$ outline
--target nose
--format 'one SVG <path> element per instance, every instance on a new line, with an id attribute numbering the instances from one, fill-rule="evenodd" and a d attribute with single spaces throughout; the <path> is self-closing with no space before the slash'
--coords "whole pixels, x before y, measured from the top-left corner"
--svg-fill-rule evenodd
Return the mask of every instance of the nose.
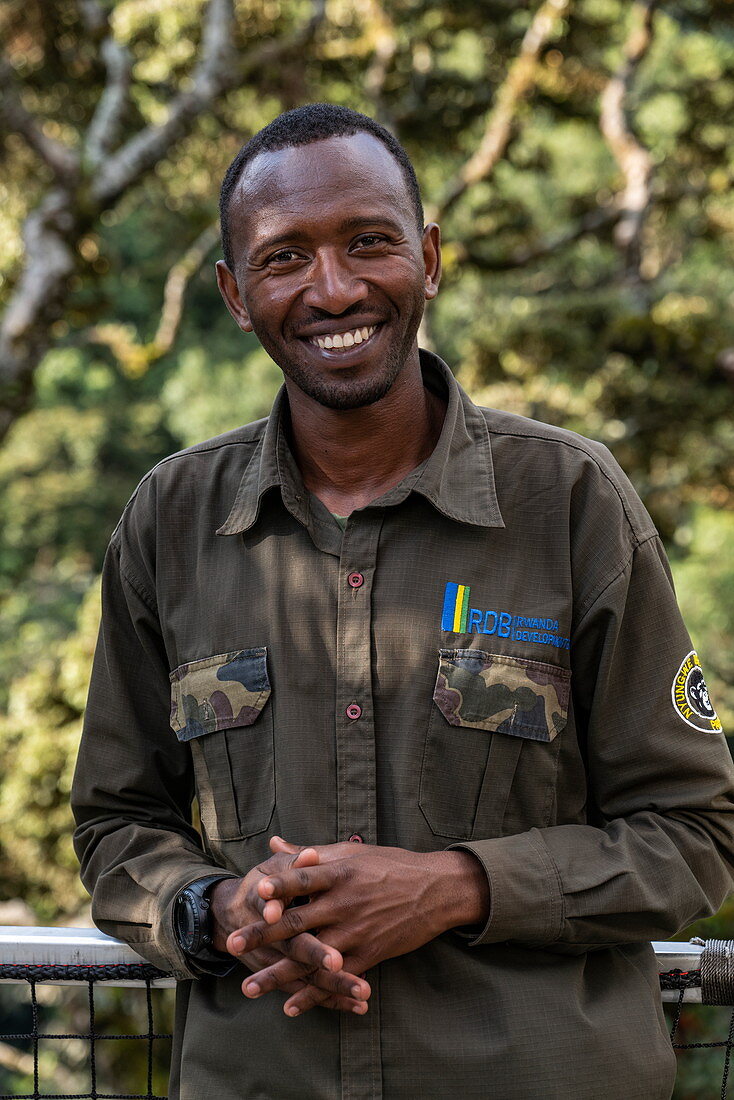
<path id="1" fill-rule="evenodd" d="M 331 247 L 317 251 L 309 270 L 308 283 L 302 295 L 303 304 L 338 316 L 364 299 L 367 292 L 366 284 L 355 272 L 348 256 Z"/>

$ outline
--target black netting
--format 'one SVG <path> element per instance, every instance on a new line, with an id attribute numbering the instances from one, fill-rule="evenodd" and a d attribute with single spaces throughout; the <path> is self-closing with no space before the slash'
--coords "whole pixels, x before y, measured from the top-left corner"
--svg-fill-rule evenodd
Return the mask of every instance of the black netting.
<path id="1" fill-rule="evenodd" d="M 154 1090 L 154 1059 L 157 1042 L 171 1039 L 171 1033 L 155 1031 L 152 980 L 164 976 L 155 967 L 142 963 L 115 966 L 49 965 L 0 965 L 0 978 L 26 981 L 30 994 L 30 1029 L 21 1031 L 5 1033 L 0 1037 L 3 1043 L 16 1043 L 21 1050 L 28 1049 L 32 1060 L 32 1091 L 0 1092 L 0 1100 L 167 1100 Z M 96 983 L 130 980 L 144 981 L 145 1003 L 145 1029 L 138 1032 L 112 1033 L 98 1028 L 97 1008 L 95 1000 Z M 88 1030 L 64 1032 L 44 1030 L 44 1007 L 39 1004 L 38 991 L 39 982 L 76 980 L 87 987 Z M 87 1091 L 71 1091 L 57 1092 L 43 1091 L 41 1052 L 43 1044 L 48 1041 L 60 1042 L 64 1040 L 82 1041 L 87 1044 L 86 1074 L 89 1086 Z M 139 1091 L 101 1091 L 98 1070 L 98 1043 L 139 1041 L 145 1044 L 147 1069 L 143 1073 Z M 136 999 L 139 993 L 132 991 Z"/>
<path id="2" fill-rule="evenodd" d="M 686 989 L 701 987 L 701 972 L 697 970 L 688 972 L 676 970 L 660 974 L 660 984 L 662 990 L 678 990 L 679 994 L 674 1009 L 670 1037 L 675 1052 L 699 1050 L 723 1050 L 723 1068 L 720 1095 L 721 1100 L 726 1100 L 732 1049 L 734 1045 L 734 1007 L 729 1017 L 726 1039 L 695 1042 L 678 1042 L 683 1016 Z"/>
<path id="3" fill-rule="evenodd" d="M 61 981 L 99 982 L 131 980 L 136 981 L 153 980 L 167 976 L 151 964 L 146 963 L 122 964 L 4 964 L 0 963 L 0 979 L 22 980 L 28 982 Z"/>
<path id="4" fill-rule="evenodd" d="M 110 965 L 34 965 L 0 964 L 0 979 L 21 980 L 27 984 L 30 995 L 30 1025 L 26 1030 L 2 1033 L 0 1040 L 4 1043 L 17 1043 L 29 1050 L 32 1068 L 25 1074 L 32 1077 L 32 1091 L 0 1092 L 0 1100 L 167 1100 L 154 1090 L 154 1061 L 157 1042 L 171 1039 L 170 1033 L 155 1031 L 152 981 L 165 975 L 150 965 L 142 962 L 138 964 Z M 721 1050 L 724 1056 L 720 1090 L 721 1100 L 726 1100 L 732 1049 L 734 1045 L 734 1008 L 728 1018 L 728 1030 L 725 1039 L 693 1042 L 680 1042 L 681 1030 L 685 1030 L 685 1012 L 692 1010 L 684 1002 L 686 990 L 702 985 L 702 971 L 672 970 L 660 975 L 661 990 L 678 990 L 677 1002 L 674 1006 L 670 1038 L 675 1051 Z M 137 1032 L 113 1033 L 98 1026 L 95 986 L 100 982 L 135 980 L 145 984 L 145 1028 Z M 145 1044 L 146 1060 L 144 1091 L 99 1091 L 98 1056 L 100 1043 L 133 1040 Z M 86 1073 L 89 1085 L 88 1091 L 45 1092 L 40 1055 L 43 1042 L 75 1039 L 87 1044 Z M 88 1029 L 61 1033 L 44 1029 L 44 1006 L 39 1004 L 38 987 L 42 982 L 75 980 L 87 988 Z M 715 947 L 709 958 L 715 958 Z M 701 1010 L 696 1004 L 692 1011 Z"/>

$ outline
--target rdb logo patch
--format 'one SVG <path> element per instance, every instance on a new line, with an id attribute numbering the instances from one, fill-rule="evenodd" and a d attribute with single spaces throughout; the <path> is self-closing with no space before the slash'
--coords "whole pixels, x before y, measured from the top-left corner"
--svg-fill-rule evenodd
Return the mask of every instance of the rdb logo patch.
<path id="1" fill-rule="evenodd" d="M 674 679 L 672 687 L 672 699 L 675 710 L 686 723 L 696 729 L 704 731 L 721 730 L 722 725 L 711 703 L 699 659 L 695 651 L 691 651 L 683 661 Z"/>

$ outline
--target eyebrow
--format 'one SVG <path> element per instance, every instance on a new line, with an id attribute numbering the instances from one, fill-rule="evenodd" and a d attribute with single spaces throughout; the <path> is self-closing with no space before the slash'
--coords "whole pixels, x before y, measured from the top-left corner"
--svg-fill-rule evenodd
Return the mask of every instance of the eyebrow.
<path id="1" fill-rule="evenodd" d="M 389 217 L 380 215 L 374 216 L 355 216 L 346 220 L 342 223 L 341 227 L 345 229 L 358 229 L 377 224 L 390 229 L 396 233 L 402 233 L 403 230 L 401 225 Z"/>

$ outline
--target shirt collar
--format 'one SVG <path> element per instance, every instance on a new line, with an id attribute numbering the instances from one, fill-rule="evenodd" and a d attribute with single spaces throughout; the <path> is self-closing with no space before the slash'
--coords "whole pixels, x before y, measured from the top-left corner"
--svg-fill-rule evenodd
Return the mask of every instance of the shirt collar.
<path id="1" fill-rule="evenodd" d="M 437 510 L 450 519 L 482 527 L 504 527 L 496 492 L 489 430 L 484 416 L 458 383 L 445 363 L 433 353 L 421 350 L 420 357 L 425 384 L 447 400 L 446 416 L 437 445 L 429 458 L 369 506 L 388 506 L 398 504 L 414 491 L 424 496 Z M 227 520 L 216 532 L 221 535 L 237 534 L 249 530 L 256 522 L 263 496 L 270 489 L 279 487 L 286 507 L 304 526 L 309 522 L 309 498 L 286 438 L 288 404 L 285 387 L 281 387 L 265 427 L 244 472 Z"/>

